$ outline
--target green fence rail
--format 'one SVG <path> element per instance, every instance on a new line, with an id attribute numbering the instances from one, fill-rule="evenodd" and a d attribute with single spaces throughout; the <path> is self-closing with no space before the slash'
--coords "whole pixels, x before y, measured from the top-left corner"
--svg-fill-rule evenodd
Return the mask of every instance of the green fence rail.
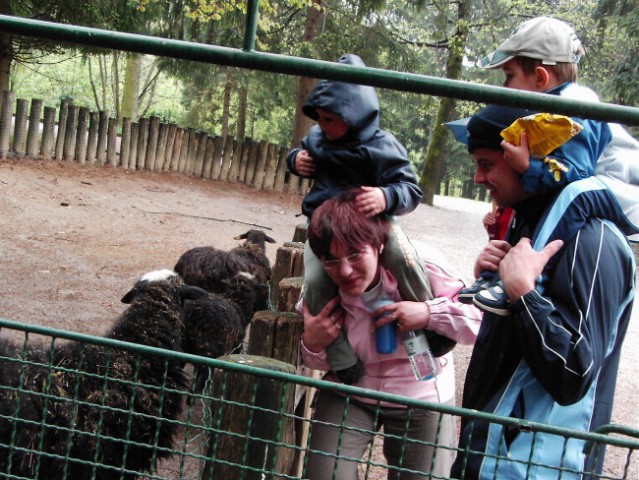
<path id="1" fill-rule="evenodd" d="M 581 447 L 604 457 L 604 474 L 598 475 L 556 467 L 553 478 L 636 479 L 639 431 L 623 426 L 608 425 L 597 432 L 582 432 L 351 387 L 295 375 L 293 366 L 238 355 L 216 360 L 113 340 L 0 319 L 0 478 L 56 480 L 61 479 L 246 479 L 305 478 L 308 448 L 303 431 L 312 439 L 315 421 L 300 414 L 294 399 L 314 391 L 332 391 L 351 399 L 357 397 L 371 399 L 381 410 L 381 402 L 389 402 L 412 411 L 428 411 L 470 422 L 481 421 L 513 428 L 531 436 L 542 432 L 562 437 L 565 450 Z M 639 126 L 639 109 L 610 104 L 576 101 L 552 96 L 402 72 L 354 66 L 254 51 L 259 1 L 250 0 L 242 50 L 0 15 L 0 26 L 3 32 L 128 51 L 278 73 L 348 81 L 401 91 L 530 108 Z M 393 467 L 399 473 L 409 473 L 406 468 L 386 466 L 379 447 L 388 433 L 372 430 L 369 453 L 357 461 L 361 479 L 385 478 Z M 194 370 L 210 372 L 205 384 L 192 380 Z M 480 452 L 455 451 L 462 459 Z M 506 456 L 496 458 L 497 464 L 515 461 Z M 449 478 L 432 476 L 429 472 L 419 472 L 424 478 Z M 343 433 L 350 427 L 334 424 Z M 150 370 L 159 373 L 152 377 L 144 374 Z M 448 448 L 430 444 L 436 451 Z M 531 472 L 536 466 L 530 461 L 527 465 Z"/>
<path id="2" fill-rule="evenodd" d="M 639 125 L 639 108 L 604 103 L 577 101 L 540 93 L 516 91 L 511 89 L 410 73 L 347 65 L 324 61 L 253 51 L 254 35 L 251 25 L 254 20 L 249 16 L 245 36 L 245 49 L 239 49 L 84 27 L 0 15 L 0 28 L 5 32 L 48 39 L 96 46 L 125 51 L 134 52 L 284 74 L 341 80 L 396 90 L 482 102 L 534 108 L 545 111 L 598 120 L 612 121 L 629 125 Z M 256 6 L 249 13 L 256 14 Z"/>
<path id="3" fill-rule="evenodd" d="M 301 416 L 292 401 L 295 393 L 305 389 L 328 390 L 352 398 L 357 397 L 392 403 L 416 411 L 425 410 L 467 421 L 482 420 L 516 429 L 529 435 L 544 432 L 562 437 L 566 449 L 585 448 L 605 456 L 604 473 L 600 475 L 557 468 L 553 478 L 570 478 L 577 474 L 586 478 L 633 479 L 638 465 L 639 431 L 612 425 L 603 427 L 600 433 L 585 432 L 519 420 L 332 383 L 293 374 L 294 366 L 258 368 L 259 358 L 235 355 L 216 360 L 110 339 L 0 319 L 4 339 L 0 346 L 0 478 L 53 480 L 62 479 L 210 479 L 305 478 L 307 446 L 298 433 L 305 428 L 312 439 L 315 420 Z M 409 469 L 385 466 L 379 446 L 389 434 L 375 430 L 369 453 L 357 461 L 361 479 L 385 478 L 390 468 L 405 474 Z M 188 374 L 194 366 L 211 369 L 209 379 L 202 390 L 195 382 L 171 383 L 171 370 L 177 368 Z M 141 380 L 150 364 L 165 373 L 152 382 Z M 499 463 L 513 461 L 505 456 L 496 458 Z M 335 423 L 335 427 L 347 432 L 350 427 Z M 428 476 L 430 472 L 418 472 L 426 478 L 449 478 Z M 454 451 L 463 457 L 475 452 Z M 451 449 L 435 445 L 435 463 L 438 449 Z M 92 361 L 98 357 L 107 359 L 104 363 Z M 403 442 L 417 442 L 408 437 Z"/>

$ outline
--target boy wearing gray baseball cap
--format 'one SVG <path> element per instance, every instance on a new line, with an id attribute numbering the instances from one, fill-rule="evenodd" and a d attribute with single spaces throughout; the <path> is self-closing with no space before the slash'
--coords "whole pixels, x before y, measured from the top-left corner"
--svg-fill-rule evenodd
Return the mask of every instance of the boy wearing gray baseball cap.
<path id="1" fill-rule="evenodd" d="M 598 102 L 599 98 L 594 91 L 577 83 L 578 63 L 586 51 L 573 28 L 561 20 L 549 17 L 537 17 L 522 23 L 496 50 L 479 61 L 480 67 L 486 69 L 500 69 L 505 73 L 504 87 L 551 94 L 573 99 Z M 639 241 L 639 235 L 632 233 L 639 225 L 639 142 L 618 124 L 610 123 L 611 138 L 595 162 L 594 175 L 602 181 L 614 195 L 632 228 L 626 231 L 628 239 L 635 242 Z M 480 277 L 472 286 L 460 292 L 460 301 L 471 301 L 481 308 L 489 308 L 507 313 L 505 293 L 500 285 L 494 286 Z M 542 191 L 545 185 L 552 184 L 552 179 L 545 178 L 553 173 L 548 170 L 542 176 L 534 169 L 510 164 L 519 170 L 528 191 Z M 584 170 L 581 176 L 585 178 L 591 175 L 592 170 Z M 602 137 L 599 144 L 606 144 Z M 588 121 L 593 124 L 600 123 Z"/>

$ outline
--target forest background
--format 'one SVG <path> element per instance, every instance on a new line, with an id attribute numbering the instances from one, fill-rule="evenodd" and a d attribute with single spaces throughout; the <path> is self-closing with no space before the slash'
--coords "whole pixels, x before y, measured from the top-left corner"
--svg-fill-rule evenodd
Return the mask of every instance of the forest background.
<path id="1" fill-rule="evenodd" d="M 578 33 L 587 51 L 579 66 L 580 83 L 595 89 L 602 101 L 638 107 L 639 103 L 639 3 L 635 0 L 434 0 L 261 0 L 255 50 L 332 61 L 347 52 L 360 55 L 368 66 L 499 86 L 504 81 L 501 72 L 477 69 L 475 62 L 494 49 L 521 21 L 541 15 L 553 16 L 571 24 Z M 300 106 L 317 80 L 138 54 L 70 45 L 0 32 L 0 90 L 12 90 L 18 98 L 40 98 L 45 105 L 58 107 L 62 99 L 120 118 L 156 115 L 165 121 L 217 135 L 245 136 L 285 146 L 297 145 L 312 123 L 300 113 Z M 233 0 L 0 0 L 0 13 L 23 17 L 237 48 L 243 44 L 246 1 Z M 471 102 L 379 89 L 383 128 L 394 133 L 407 148 L 425 194 L 424 202 L 431 205 L 435 193 L 483 199 L 486 192 L 472 183 L 473 163 L 461 144 L 456 143 L 442 123 L 470 115 L 483 105 Z M 639 128 L 629 129 L 637 137 Z"/>

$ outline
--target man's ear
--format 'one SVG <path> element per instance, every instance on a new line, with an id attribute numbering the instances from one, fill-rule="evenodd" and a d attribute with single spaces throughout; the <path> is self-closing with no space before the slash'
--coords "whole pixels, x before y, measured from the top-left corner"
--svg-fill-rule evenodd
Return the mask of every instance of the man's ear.
<path id="1" fill-rule="evenodd" d="M 535 68 L 535 84 L 538 91 L 545 91 L 549 89 L 550 78 L 550 74 L 548 70 L 540 65 Z"/>

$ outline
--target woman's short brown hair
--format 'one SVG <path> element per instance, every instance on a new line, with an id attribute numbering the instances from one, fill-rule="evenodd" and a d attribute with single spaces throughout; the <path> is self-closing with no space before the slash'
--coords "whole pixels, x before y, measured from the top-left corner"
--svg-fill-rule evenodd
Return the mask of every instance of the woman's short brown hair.
<path id="1" fill-rule="evenodd" d="M 389 227 L 388 221 L 384 215 L 380 215 L 370 218 L 357 210 L 355 199 L 360 189 L 349 189 L 321 204 L 313 213 L 307 233 L 309 244 L 316 256 L 321 259 L 330 256 L 330 247 L 333 240 L 340 244 L 349 246 L 358 251 L 367 244 L 377 249 L 386 243 L 388 237 Z"/>

